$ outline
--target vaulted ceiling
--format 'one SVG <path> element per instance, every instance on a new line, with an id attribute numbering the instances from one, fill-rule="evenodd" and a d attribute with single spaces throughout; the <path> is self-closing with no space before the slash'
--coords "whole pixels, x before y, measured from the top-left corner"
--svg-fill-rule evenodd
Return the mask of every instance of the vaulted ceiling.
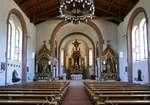
<path id="1" fill-rule="evenodd" d="M 37 24 L 50 19 L 62 19 L 58 17 L 56 17 L 60 15 L 59 11 L 59 7 L 60 5 L 59 0 L 14 0 L 25 13 L 32 23 Z M 118 24 L 123 21 L 124 18 L 129 12 L 136 4 L 139 0 L 93 0 L 95 5 L 96 10 L 95 14 L 96 18 L 102 18 L 104 19 L 115 23 Z"/>

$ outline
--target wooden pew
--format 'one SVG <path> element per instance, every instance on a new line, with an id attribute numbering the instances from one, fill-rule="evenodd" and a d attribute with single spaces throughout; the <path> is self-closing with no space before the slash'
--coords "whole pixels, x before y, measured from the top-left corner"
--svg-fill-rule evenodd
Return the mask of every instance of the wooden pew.
<path id="1" fill-rule="evenodd" d="M 150 94 L 143 94 L 129 95 L 125 94 L 119 95 L 109 94 L 111 95 L 101 95 L 95 96 L 93 97 L 94 103 L 99 102 L 99 101 L 102 102 L 106 102 L 108 100 L 150 100 Z"/>
<path id="2" fill-rule="evenodd" d="M 88 95 L 91 97 L 95 96 L 96 95 L 109 94 L 150 94 L 150 90 L 146 90 L 148 91 L 144 90 L 145 91 L 141 90 L 131 90 L 133 91 L 129 90 L 107 90 L 109 91 L 103 90 L 99 91 L 97 90 L 95 91 L 87 90 Z"/>
<path id="3" fill-rule="evenodd" d="M 53 82 L 51 83 L 47 82 L 43 82 L 41 83 L 36 83 L 30 84 L 32 83 L 26 84 L 21 84 L 17 85 L 19 84 L 13 86 L 9 86 L 4 88 L 0 88 L 1 91 L 5 90 L 8 91 L 59 91 L 59 93 L 67 94 L 66 93 L 69 87 L 68 84 L 69 86 L 69 82 L 63 82 L 65 83 L 57 82 Z"/>
<path id="4" fill-rule="evenodd" d="M 130 91 L 126 90 L 126 91 L 117 90 L 119 91 L 115 91 L 111 90 L 113 91 L 95 91 L 90 94 L 98 94 L 96 95 L 103 94 L 150 94 L 150 91 L 141 91 L 139 90 L 140 91 L 135 90 L 134 92 L 134 90 L 132 91 L 128 90 Z"/>
<path id="5" fill-rule="evenodd" d="M 21 94 L 28 95 L 33 94 L 40 95 L 38 94 L 42 95 L 40 94 L 47 95 L 56 95 L 54 96 L 58 98 L 57 99 L 61 100 L 60 101 L 64 99 L 64 94 L 56 91 L 0 91 L 0 95 L 5 94 Z"/>
<path id="6" fill-rule="evenodd" d="M 59 103 L 60 103 L 64 100 L 64 96 L 63 95 L 59 93 L 55 94 L 56 93 L 50 93 L 46 91 L 41 92 L 43 91 L 35 91 L 31 92 L 27 91 L 20 91 L 22 92 L 18 91 L 13 91 L 9 92 L 7 91 L 3 91 L 1 92 L 0 93 L 0 99 L 3 98 L 11 99 L 15 99 L 19 98 L 17 99 L 22 98 L 33 98 L 31 97 L 35 98 L 39 98 L 37 97 L 42 98 L 43 97 L 44 98 L 45 96 L 45 99 L 48 99 L 48 97 L 56 98 L 54 99 Z M 13 98 L 10 98 L 11 97 Z"/>
<path id="7" fill-rule="evenodd" d="M 3 88 L 5 87 L 1 88 L 0 87 L 0 91 L 48 91 L 59 92 L 59 93 L 65 90 L 65 92 L 67 88 L 68 90 L 68 83 L 63 84 L 65 85 L 58 87 L 60 86 L 56 87 L 55 88 L 56 82 L 53 87 L 52 85 L 51 87 L 52 84 L 53 86 L 53 83 L 32 83 L 34 84 L 28 83 L 30 84 L 24 84 L 12 86 L 10 88 L 10 86 Z M 57 83 L 60 84 L 62 85 L 62 83 Z M 48 86 L 49 84 L 51 86 L 50 87 Z"/>
<path id="8" fill-rule="evenodd" d="M 0 104 L 3 105 L 13 105 L 11 104 L 16 105 L 58 105 L 57 102 L 49 102 L 45 100 L 0 100 Z"/>
<path id="9" fill-rule="evenodd" d="M 58 97 L 54 95 L 44 94 L 0 94 L 0 99 L 6 99 L 10 100 L 17 99 L 33 99 L 31 98 L 36 99 L 43 100 L 47 100 L 51 101 L 52 100 L 56 100 L 54 99 Z"/>
<path id="10" fill-rule="evenodd" d="M 96 84 L 91 84 L 93 85 L 89 84 L 86 84 L 85 87 L 89 89 L 94 91 L 97 90 L 107 90 L 105 91 L 110 90 L 150 90 L 150 87 L 142 85 L 133 84 L 133 87 L 130 83 L 130 85 L 126 84 L 127 85 L 123 84 L 125 85 L 118 85 L 111 83 L 110 85 L 106 86 L 103 84 L 98 84 L 100 85 Z"/>
<path id="11" fill-rule="evenodd" d="M 56 105 L 60 102 L 56 99 L 58 98 L 54 95 L 50 95 L 40 94 L 0 94 L 0 100 L 3 101 L 1 100 L 6 101 L 6 100 L 9 101 L 13 101 L 14 100 L 21 101 L 19 100 L 23 101 L 21 100 L 32 101 L 37 100 L 38 102 L 41 101 L 45 101 L 56 104 Z"/>
<path id="12" fill-rule="evenodd" d="M 28 100 L 34 102 L 36 103 L 33 103 L 35 105 L 35 104 L 40 105 L 41 101 L 50 102 L 51 104 L 49 105 L 56 105 L 56 103 L 57 101 L 57 104 L 61 104 L 61 102 L 62 102 L 67 91 L 69 87 L 69 83 L 67 82 L 62 82 L 64 83 L 58 82 L 44 82 L 40 83 L 34 83 L 20 84 L 4 87 L 0 87 L 0 98 L 1 102 L 5 103 L 3 104 L 12 103 L 10 102 L 17 104 L 21 104 L 22 101 L 25 104 L 27 104 L 22 100 Z M 34 100 L 38 100 L 36 102 Z M 9 103 L 7 102 L 8 100 L 9 102 Z M 51 102 L 52 101 L 54 102 Z M 18 102 L 20 103 L 17 103 Z M 38 103 L 39 101 L 39 104 Z"/>
<path id="13" fill-rule="evenodd" d="M 150 100 L 150 87 L 145 85 L 136 84 L 122 83 L 108 82 L 104 83 L 98 82 L 86 82 L 84 83 L 85 85 L 85 89 L 90 97 L 90 98 L 94 104 L 99 105 L 105 105 L 107 100 L 108 101 L 111 100 L 111 101 L 116 100 L 128 101 L 133 100 Z M 110 104 L 113 105 L 113 104 L 114 103 Z M 115 105 L 117 105 L 116 103 Z"/>
<path id="14" fill-rule="evenodd" d="M 106 102 L 105 100 L 105 105 L 150 105 L 150 100 L 107 100 Z M 98 103 L 97 105 L 99 105 Z"/>

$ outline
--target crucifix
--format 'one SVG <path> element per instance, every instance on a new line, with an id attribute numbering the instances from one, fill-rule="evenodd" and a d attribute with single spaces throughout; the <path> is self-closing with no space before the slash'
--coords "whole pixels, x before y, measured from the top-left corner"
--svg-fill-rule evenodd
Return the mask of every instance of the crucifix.
<path id="1" fill-rule="evenodd" d="M 75 52 L 73 47 L 73 52 L 72 56 L 74 60 L 74 67 L 79 68 L 79 60 L 81 55 L 80 54 L 80 50 L 79 46 L 80 44 L 77 40 L 77 39 L 71 44 L 73 44 L 75 48 Z"/>
<path id="2" fill-rule="evenodd" d="M 77 48 L 78 48 L 80 44 L 77 40 L 77 38 L 74 43 L 72 43 L 74 46 L 77 52 Z"/>

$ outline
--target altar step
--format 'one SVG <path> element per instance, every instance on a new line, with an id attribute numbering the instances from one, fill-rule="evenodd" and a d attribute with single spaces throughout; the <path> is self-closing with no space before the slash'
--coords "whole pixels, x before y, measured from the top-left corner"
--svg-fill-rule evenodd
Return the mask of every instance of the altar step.
<path id="1" fill-rule="evenodd" d="M 83 79 L 83 75 L 81 74 L 71 74 L 71 79 L 74 80 L 82 80 Z"/>

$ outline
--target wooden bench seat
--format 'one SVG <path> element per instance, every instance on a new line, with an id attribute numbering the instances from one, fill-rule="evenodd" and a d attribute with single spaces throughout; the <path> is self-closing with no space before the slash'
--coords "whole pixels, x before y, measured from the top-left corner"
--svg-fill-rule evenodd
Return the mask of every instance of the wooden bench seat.
<path id="1" fill-rule="evenodd" d="M 0 91 L 50 91 L 54 92 L 55 91 L 56 92 L 65 94 L 67 92 L 69 85 L 68 87 L 69 83 L 67 82 L 66 82 L 63 84 L 58 82 L 53 85 L 55 86 L 51 86 L 54 84 L 52 83 L 48 83 L 50 82 L 46 83 L 48 82 L 44 83 L 36 83 L 30 84 L 32 83 L 26 84 L 21 84 L 13 86 L 3 87 L 0 88 Z M 60 85 L 59 85 L 55 87 L 56 84 L 62 84 Z"/>
<path id="2" fill-rule="evenodd" d="M 56 102 L 51 102 L 43 100 L 0 100 L 0 105 L 13 105 L 11 104 L 16 105 L 58 105 L 58 103 Z"/>
<path id="3" fill-rule="evenodd" d="M 148 90 L 149 89 L 145 89 L 135 88 L 137 89 L 132 88 L 128 87 L 130 88 L 119 87 L 121 88 L 116 87 L 118 88 L 94 88 L 90 90 L 95 91 L 103 91 L 101 90 L 105 91 L 109 91 L 114 90 L 112 91 L 125 90 L 132 90 L 130 91 L 134 90 L 138 90 L 136 91 L 140 90 L 141 92 L 141 90 L 145 91 L 149 91 L 150 89 Z"/>
<path id="4" fill-rule="evenodd" d="M 94 87 L 84 86 L 87 88 L 94 91 L 103 90 L 107 90 L 105 91 L 110 90 L 144 90 L 142 91 L 146 90 L 144 91 L 149 90 L 150 90 L 150 89 L 149 87 L 145 87 L 147 88 L 140 86 L 141 87 L 137 86 L 138 87 L 127 86 L 129 87 L 121 86 L 120 87 L 114 86 L 107 87 L 103 86 L 97 86 L 99 87 L 92 86 Z"/>
<path id="5" fill-rule="evenodd" d="M 91 93 L 96 94 L 150 94 L 150 91 L 136 91 L 138 90 L 134 91 L 135 90 L 131 91 L 122 91 L 118 90 L 120 91 L 95 91 Z"/>
<path id="6" fill-rule="evenodd" d="M 140 94 L 149 94 L 150 96 L 150 91 L 139 91 L 135 90 L 137 91 L 89 91 L 87 92 L 90 97 L 92 97 L 98 95 L 105 95 L 110 94 L 108 95 L 113 94 L 119 95 L 120 93 L 120 95 L 125 94 L 129 95 Z"/>
<path id="7" fill-rule="evenodd" d="M 93 97 L 93 101 L 94 103 L 98 101 L 106 102 L 104 101 L 109 100 L 150 100 L 150 95 L 148 94 L 143 94 L 129 95 L 124 94 L 126 95 L 122 94 L 124 95 L 115 95 L 109 94 L 111 95 L 101 95 L 95 96 Z"/>
<path id="8" fill-rule="evenodd" d="M 68 82 L 62 83 L 61 82 L 59 83 L 60 82 L 55 83 L 51 82 L 53 83 L 49 82 L 44 82 L 40 83 L 28 83 L 22 84 L 12 85 L 0 87 L 0 90 L 28 90 L 26 91 L 31 90 L 43 90 L 41 91 L 47 90 L 45 91 L 49 90 L 53 91 L 57 90 L 61 91 L 69 85 L 69 83 Z"/>
<path id="9" fill-rule="evenodd" d="M 127 83 L 117 82 L 92 82 L 94 83 L 90 82 L 84 82 L 85 86 L 86 87 L 90 89 L 121 89 L 119 88 L 123 89 L 127 89 L 142 90 L 149 90 L 150 88 L 150 87 L 146 85 L 136 84 Z"/>
<path id="10" fill-rule="evenodd" d="M 104 102 L 98 101 L 97 102 L 95 105 L 150 105 L 150 100 L 108 100 Z"/>
<path id="11" fill-rule="evenodd" d="M 58 94 L 61 92 L 57 91 L 25 91 L 21 90 L 20 92 L 20 90 L 12 91 L 13 90 L 7 91 L 8 90 L 1 91 L 0 89 L 0 94 L 6 94 L 4 93 L 9 94 L 7 93 L 12 94 L 16 93 L 21 94 L 28 94 L 32 93 L 37 94 L 43 94 L 41 93 L 46 94 L 52 94 L 50 93 Z"/>
<path id="12" fill-rule="evenodd" d="M 49 91 L 0 91 L 0 95 L 3 94 L 34 94 L 38 95 L 38 94 L 51 95 L 60 96 L 62 99 L 64 96 L 64 94 L 56 91 L 51 91 L 53 92 Z"/>
<path id="13" fill-rule="evenodd" d="M 36 99 L 40 99 L 45 100 L 43 99 L 48 100 L 55 100 L 55 98 L 60 98 L 56 96 L 51 94 L 52 95 L 46 94 L 0 94 L 0 99 L 7 99 L 11 100 L 16 99 L 33 99 L 31 98 Z"/>
<path id="14" fill-rule="evenodd" d="M 105 100 L 105 105 L 131 105 L 129 104 L 134 105 L 150 105 L 150 100 L 107 100 L 106 102 Z"/>
<path id="15" fill-rule="evenodd" d="M 142 100 L 146 99 L 150 99 L 150 91 L 139 91 L 135 90 L 137 91 L 96 91 L 92 92 L 89 94 L 90 98 L 94 103 L 99 99 L 101 98 L 102 99 L 103 97 L 103 100 L 108 99 L 124 99 L 122 98 L 127 99 L 144 99 Z"/>
<path id="16" fill-rule="evenodd" d="M 17 98 L 20 97 L 30 97 L 34 95 L 36 97 L 41 97 L 50 96 L 54 96 L 57 100 L 58 102 L 58 100 L 61 101 L 64 99 L 64 94 L 57 92 L 42 91 L 1 91 L 0 93 L 0 97 L 5 96 L 5 97 L 8 96 L 13 96 Z"/>
<path id="17" fill-rule="evenodd" d="M 0 105 L 14 104 L 19 105 L 25 104 L 26 105 L 54 105 L 61 104 L 64 98 L 65 94 L 66 94 L 69 87 L 69 82 L 62 82 L 64 83 L 58 82 L 50 82 L 34 83 L 35 82 L 31 83 L 19 84 L 8 86 L 6 86 L 0 87 Z"/>
<path id="18" fill-rule="evenodd" d="M 0 101 L 1 99 L 10 100 L 41 100 L 54 101 L 58 101 L 56 102 L 61 103 L 62 99 L 61 97 L 55 95 L 43 94 L 0 94 Z"/>
<path id="19" fill-rule="evenodd" d="M 47 90 L 52 91 L 62 91 L 64 89 L 58 88 L 51 88 L 53 89 L 49 88 L 46 89 L 42 88 L 44 89 L 34 88 L 36 89 L 32 88 L 5 88 L 7 89 L 4 88 L 2 89 L 0 89 L 1 91 L 5 90 L 10 91 L 20 90 L 21 92 L 21 90 L 26 91 L 49 91 Z"/>
<path id="20" fill-rule="evenodd" d="M 132 103 L 137 104 L 134 101 L 138 100 L 142 102 L 137 103 L 139 104 L 143 104 L 141 103 L 143 102 L 147 104 L 147 103 L 145 102 L 150 101 L 150 87 L 145 85 L 135 84 L 126 83 L 116 82 L 88 82 L 84 82 L 85 86 L 85 89 L 87 93 L 92 101 L 93 104 L 100 105 L 106 105 L 104 104 L 113 105 L 118 105 L 120 104 L 127 105 L 129 103 L 127 102 L 128 100 L 130 105 Z M 113 103 L 114 101 L 112 100 L 118 100 L 125 101 L 124 103 L 118 103 L 116 102 L 115 104 Z M 112 103 L 109 103 L 109 101 L 112 101 Z M 133 101 L 133 103 L 131 102 Z M 149 105 L 149 102 L 148 103 Z"/>
<path id="21" fill-rule="evenodd" d="M 61 91 L 57 89 L 58 90 L 54 89 L 53 90 L 49 89 L 43 89 L 45 90 L 39 89 L 34 89 L 36 90 L 32 89 L 16 89 L 18 88 L 11 90 L 12 89 L 0 90 L 0 94 L 53 94 L 57 96 L 59 96 L 63 99 L 69 87 L 68 86 L 64 88 L 65 89 Z"/>

